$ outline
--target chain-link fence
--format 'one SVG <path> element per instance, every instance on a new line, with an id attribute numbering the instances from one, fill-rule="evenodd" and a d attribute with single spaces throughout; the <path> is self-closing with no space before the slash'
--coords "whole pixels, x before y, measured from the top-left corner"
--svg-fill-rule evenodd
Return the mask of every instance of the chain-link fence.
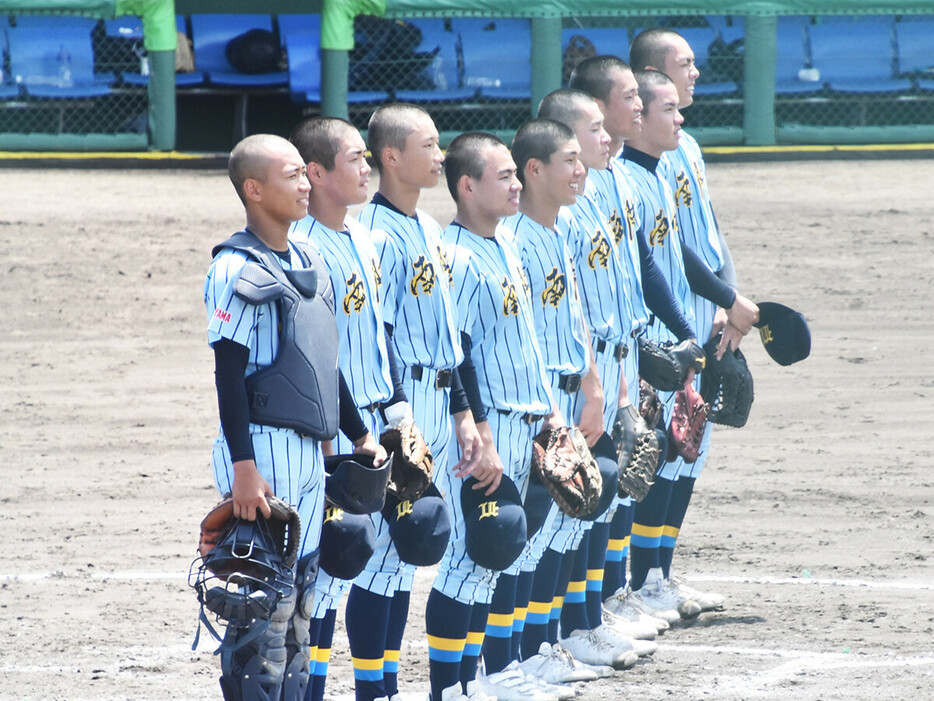
<path id="1" fill-rule="evenodd" d="M 0 86 L 0 135 L 23 135 L 104 134 L 110 135 L 146 134 L 148 66 L 143 44 L 142 26 L 138 18 L 126 17 L 106 22 L 86 17 L 21 15 L 0 17 L 0 43 L 3 49 Z"/>

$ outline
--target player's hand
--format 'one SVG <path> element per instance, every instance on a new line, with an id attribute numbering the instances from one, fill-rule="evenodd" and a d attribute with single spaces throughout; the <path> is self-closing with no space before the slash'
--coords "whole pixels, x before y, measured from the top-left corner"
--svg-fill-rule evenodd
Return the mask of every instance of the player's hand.
<path id="1" fill-rule="evenodd" d="M 273 494 L 271 487 L 259 473 L 253 460 L 234 461 L 234 479 L 232 487 L 233 509 L 233 516 L 250 521 L 255 521 L 257 509 L 268 519 L 271 515 L 271 509 L 266 498 L 266 494 Z"/>
<path id="2" fill-rule="evenodd" d="M 577 426 L 586 440 L 589 447 L 593 447 L 604 432 L 603 398 L 602 393 L 587 399 L 582 409 L 581 415 Z"/>
<path id="3" fill-rule="evenodd" d="M 472 474 L 479 463 L 482 453 L 483 442 L 470 410 L 466 410 L 453 415 L 455 433 L 460 449 L 461 457 L 457 464 L 452 467 L 455 478 L 463 479 Z"/>
<path id="4" fill-rule="evenodd" d="M 545 417 L 541 430 L 554 430 L 566 426 L 563 415 L 557 407 L 553 405 L 551 413 Z"/>
<path id="5" fill-rule="evenodd" d="M 725 312 L 730 323 L 745 336 L 752 328 L 752 324 L 758 321 L 759 315 L 758 307 L 749 299 L 737 293 L 733 306 Z"/>
<path id="6" fill-rule="evenodd" d="M 717 349 L 716 356 L 719 361 L 727 350 L 736 350 L 739 346 L 744 336 L 736 327 L 728 323 L 724 327 L 722 331 L 722 336 Z"/>
<path id="7" fill-rule="evenodd" d="M 353 443 L 354 446 L 353 453 L 357 455 L 366 455 L 373 456 L 373 466 L 378 468 L 387 458 L 386 451 L 380 444 L 372 434 L 368 432 L 364 436 Z"/>
<path id="8" fill-rule="evenodd" d="M 728 323 L 728 319 L 726 310 L 718 307 L 713 318 L 710 336 L 708 337 L 708 341 L 718 335 Z"/>
<path id="9" fill-rule="evenodd" d="M 476 466 L 473 471 L 472 476 L 478 481 L 473 490 L 485 489 L 486 496 L 492 494 L 498 487 L 501 481 L 503 473 L 503 466 L 495 446 L 488 422 L 484 421 L 477 426 L 482 441 L 481 454 Z"/>

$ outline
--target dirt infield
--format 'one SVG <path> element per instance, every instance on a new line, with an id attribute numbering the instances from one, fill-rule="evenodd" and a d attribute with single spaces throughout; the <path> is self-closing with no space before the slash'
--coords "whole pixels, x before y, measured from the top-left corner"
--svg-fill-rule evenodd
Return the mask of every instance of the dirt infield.
<path id="1" fill-rule="evenodd" d="M 664 634 L 654 658 L 608 680 L 579 685 L 579 699 L 827 699 L 928 698 L 934 685 L 934 488 L 934 331 L 931 296 L 934 291 L 934 213 L 923 185 L 934 181 L 934 161 L 850 162 L 710 165 L 710 184 L 745 292 L 755 300 L 778 300 L 801 310 L 812 324 L 812 358 L 786 369 L 771 363 L 755 337 L 743 344 L 755 377 L 756 401 L 745 429 L 716 431 L 712 454 L 681 533 L 674 566 L 700 586 L 728 594 L 728 609 Z M 0 281 L 4 332 L 0 338 L 0 449 L 4 474 L 0 518 L 5 525 L 0 554 L 0 699 L 219 699 L 219 664 L 208 636 L 193 653 L 197 602 L 184 577 L 194 553 L 197 523 L 217 497 L 210 480 L 209 451 L 218 423 L 201 290 L 211 246 L 242 225 L 239 204 L 223 173 L 211 171 L 0 170 Z M 418 576 L 400 667 L 402 691 L 427 691 L 427 657 L 422 614 L 432 572 Z M 353 686 L 346 638 L 337 631 L 327 694 L 350 698 Z M 451 218 L 451 201 L 440 187 L 423 205 L 442 221 Z"/>

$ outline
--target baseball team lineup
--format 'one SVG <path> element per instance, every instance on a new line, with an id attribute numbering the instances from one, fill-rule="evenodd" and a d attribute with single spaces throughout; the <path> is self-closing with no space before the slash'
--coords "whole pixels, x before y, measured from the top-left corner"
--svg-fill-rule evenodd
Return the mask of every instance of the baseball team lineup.
<path id="1" fill-rule="evenodd" d="M 703 155 L 696 141 L 680 128 L 699 74 L 690 45 L 676 31 L 658 27 L 635 36 L 628 63 L 610 55 L 586 58 L 572 72 L 568 87 L 549 93 L 508 145 L 492 133 L 464 132 L 442 153 L 437 128 L 427 110 L 405 102 L 383 105 L 370 116 L 366 139 L 345 119 L 313 116 L 295 127 L 288 139 L 268 134 L 250 135 L 232 149 L 227 173 L 245 209 L 246 227 L 216 246 L 204 286 L 221 427 L 212 450 L 213 478 L 232 526 L 192 565 L 203 621 L 220 642 L 221 688 L 224 699 L 323 699 L 341 601 L 357 700 L 398 699 L 403 637 L 426 636 L 430 699 L 565 699 L 587 694 L 585 681 L 612 676 L 655 654 L 657 636 L 684 620 L 727 606 L 724 596 L 688 586 L 674 557 L 678 536 L 710 448 L 714 422 L 741 428 L 753 401 L 752 378 L 738 347 L 755 326 L 770 357 L 783 366 L 805 358 L 810 350 L 807 326 L 797 312 L 744 295 L 708 193 Z M 416 567 L 437 565 L 420 632 L 406 629 Z M 452 222 L 443 225 L 419 208 L 419 197 L 444 179 L 457 210 Z M 369 194 L 371 166 L 379 172 L 379 189 Z M 227 627 L 217 634 L 204 609 Z"/>

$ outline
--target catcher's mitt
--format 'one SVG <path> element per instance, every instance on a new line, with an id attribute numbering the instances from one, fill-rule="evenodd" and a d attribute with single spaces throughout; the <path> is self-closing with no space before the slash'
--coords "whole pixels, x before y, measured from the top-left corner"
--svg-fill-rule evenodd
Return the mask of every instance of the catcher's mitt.
<path id="1" fill-rule="evenodd" d="M 661 456 L 657 436 L 654 429 L 648 427 L 640 414 L 636 410 L 631 404 L 618 409 L 613 429 L 613 439 L 617 446 L 619 474 L 618 495 L 622 497 L 630 496 L 638 502 L 644 499 L 653 483 Z"/>
<path id="2" fill-rule="evenodd" d="M 280 556 L 285 565 L 291 567 L 297 559 L 301 533 L 301 524 L 299 515 L 295 508 L 286 502 L 274 496 L 267 495 L 266 498 L 271 510 L 271 517 L 267 520 L 259 513 L 257 519 L 264 519 Z M 201 522 L 198 550 L 202 558 L 207 558 L 211 552 L 228 534 L 241 519 L 233 516 L 233 498 L 228 494 L 223 500 L 213 507 Z"/>
<path id="3" fill-rule="evenodd" d="M 705 358 L 704 349 L 692 341 L 686 340 L 676 344 L 669 342 L 660 344 L 640 337 L 638 341 L 639 359 L 639 373 L 651 386 L 663 391 L 676 391 L 683 385 L 688 372 L 692 369 L 700 373 L 704 368 Z"/>
<path id="4" fill-rule="evenodd" d="M 675 395 L 671 421 L 668 428 L 669 446 L 667 460 L 672 461 L 681 456 L 686 463 L 694 463 L 698 458 L 710 408 L 704 401 L 693 385 L 693 372 L 689 372 L 689 376 L 684 385 Z"/>
<path id="5" fill-rule="evenodd" d="M 745 426 L 754 397 L 753 379 L 743 354 L 739 349 L 733 350 L 727 349 L 720 361 L 715 358 L 720 339 L 719 335 L 707 342 L 704 347 L 707 357 L 706 368 L 701 376 L 701 395 L 710 408 L 709 418 L 711 422 L 739 428 Z"/>
<path id="6" fill-rule="evenodd" d="M 654 388 L 644 380 L 640 378 L 639 385 L 639 411 L 648 428 L 652 429 L 656 428 L 663 423 L 664 415 L 664 407 Z"/>
<path id="7" fill-rule="evenodd" d="M 386 429 L 380 436 L 380 443 L 389 454 L 394 456 L 387 492 L 401 501 L 414 501 L 422 495 L 431 482 L 433 470 L 433 457 L 420 431 L 413 422 L 398 427 Z"/>
<path id="8" fill-rule="evenodd" d="M 582 436 L 576 440 L 571 430 L 565 427 L 554 429 L 545 429 L 537 435 L 533 441 L 532 467 L 543 483 L 562 512 L 576 518 L 590 514 L 597 507 L 602 490 L 602 477 L 597 464 L 590 453 Z"/>

